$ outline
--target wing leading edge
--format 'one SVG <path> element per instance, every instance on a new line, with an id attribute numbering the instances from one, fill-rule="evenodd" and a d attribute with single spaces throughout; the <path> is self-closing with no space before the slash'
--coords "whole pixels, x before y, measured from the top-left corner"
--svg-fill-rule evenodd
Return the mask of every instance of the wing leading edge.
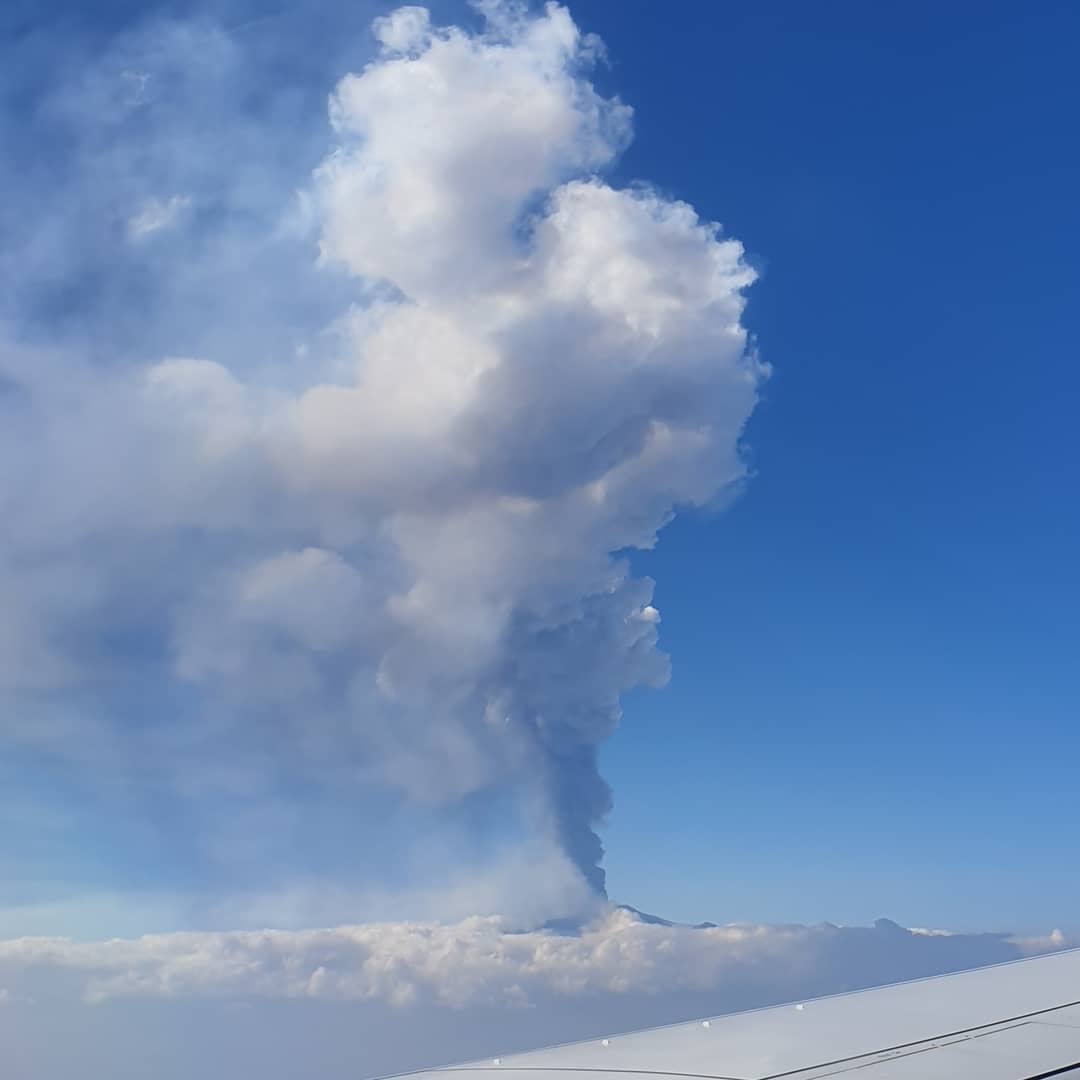
<path id="1" fill-rule="evenodd" d="M 1080 1080 L 1080 949 L 995 966 L 782 1006 L 614 1036 L 411 1075 L 411 1080 L 815 1080 L 840 1076 L 847 1080 L 1047 1080 L 1051 1077 Z"/>

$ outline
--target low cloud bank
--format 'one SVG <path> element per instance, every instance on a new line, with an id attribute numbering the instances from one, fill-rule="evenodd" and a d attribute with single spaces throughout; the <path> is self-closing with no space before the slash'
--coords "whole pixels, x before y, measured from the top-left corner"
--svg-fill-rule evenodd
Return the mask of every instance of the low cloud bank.
<path id="1" fill-rule="evenodd" d="M 89 943 L 60 938 L 23 938 L 0 942 L 0 985 L 6 1001 L 32 1002 L 45 997 L 74 995 L 91 1005 L 119 998 L 314 999 L 381 1002 L 402 1008 L 426 1004 L 461 1010 L 473 1006 L 524 1007 L 549 998 L 687 993 L 714 995 L 731 1007 L 832 992 L 1018 958 L 1069 944 L 1058 931 L 1040 939 L 905 929 L 884 919 L 869 927 L 740 924 L 699 928 L 647 922 L 626 909 L 612 908 L 578 932 L 517 931 L 501 917 L 474 917 L 449 925 L 430 922 L 389 922 L 321 929 L 167 934 Z"/>

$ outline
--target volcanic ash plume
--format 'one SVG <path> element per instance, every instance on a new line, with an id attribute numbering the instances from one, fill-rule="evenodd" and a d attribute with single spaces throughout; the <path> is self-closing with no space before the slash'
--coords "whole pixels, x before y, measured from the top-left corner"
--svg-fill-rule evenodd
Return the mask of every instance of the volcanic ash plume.
<path id="1" fill-rule="evenodd" d="M 4 672 L 11 693 L 28 678 L 35 694 L 103 696 L 102 679 L 124 680 L 102 654 L 137 632 L 156 654 L 146 667 L 171 705 L 153 720 L 102 708 L 84 711 L 101 746 L 152 751 L 154 780 L 193 804 L 213 791 L 249 805 L 287 801 L 296 790 L 382 792 L 414 806 L 504 814 L 561 848 L 595 891 L 605 890 L 597 825 L 611 806 L 596 751 L 618 725 L 622 692 L 667 681 L 650 581 L 633 577 L 623 551 L 650 547 L 677 507 L 705 504 L 744 475 L 738 442 L 763 375 L 740 321 L 752 273 L 739 246 L 687 206 L 641 185 L 618 190 L 598 178 L 630 139 L 631 109 L 599 95 L 586 77 L 601 48 L 555 3 L 533 17 L 511 2 L 492 2 L 482 32 L 433 27 L 426 9 L 408 6 L 374 22 L 378 57 L 338 84 L 329 108 L 336 142 L 301 198 L 301 216 L 318 232 L 322 273 L 348 272 L 364 298 L 286 368 L 251 353 L 161 361 L 133 372 L 80 367 L 81 396 L 9 362 L 37 419 L 22 430 L 49 481 L 21 494 L 20 524 L 4 542 L 7 565 L 34 563 L 13 588 L 23 661 Z"/>

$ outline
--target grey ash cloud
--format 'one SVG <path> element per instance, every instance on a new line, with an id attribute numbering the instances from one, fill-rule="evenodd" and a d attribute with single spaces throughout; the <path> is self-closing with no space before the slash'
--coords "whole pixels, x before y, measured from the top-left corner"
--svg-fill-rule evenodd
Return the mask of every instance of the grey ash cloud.
<path id="1" fill-rule="evenodd" d="M 85 167 L 64 171 L 51 226 L 23 234 L 24 297 L 49 295 L 62 330 L 50 337 L 29 306 L 11 312 L 0 360 L 7 420 L 0 434 L 0 503 L 3 507 L 0 695 L 18 722 L 3 734 L 8 749 L 99 786 L 106 814 L 140 802 L 201 860 L 224 874 L 290 860 L 271 828 L 242 857 L 221 840 L 235 822 L 297 821 L 293 832 L 318 834 L 312 801 L 346 819 L 379 810 L 484 820 L 494 849 L 526 837 L 562 885 L 553 915 L 605 892 L 598 827 L 612 803 L 596 752 L 618 726 L 623 692 L 667 681 L 651 587 L 618 552 L 650 546 L 678 507 L 707 503 L 744 476 L 739 440 L 766 371 L 749 349 L 741 318 L 752 273 L 739 245 L 688 206 L 642 186 L 617 190 L 601 178 L 631 137 L 631 108 L 596 92 L 587 75 L 601 48 L 556 4 L 531 14 L 515 3 L 491 3 L 479 30 L 437 26 L 419 6 L 376 18 L 370 59 L 336 83 L 326 123 L 303 127 L 291 98 L 255 117 L 219 111 L 243 85 L 243 41 L 210 23 L 161 23 L 122 41 L 46 102 L 45 112 L 73 139 Z M 324 144 L 296 193 L 278 190 L 284 140 L 309 157 L 317 136 Z M 93 266 L 94 250 L 112 250 L 122 271 Z M 65 303 L 44 283 L 71 274 Z M 81 219 L 77 206 L 98 204 L 106 218 Z"/>

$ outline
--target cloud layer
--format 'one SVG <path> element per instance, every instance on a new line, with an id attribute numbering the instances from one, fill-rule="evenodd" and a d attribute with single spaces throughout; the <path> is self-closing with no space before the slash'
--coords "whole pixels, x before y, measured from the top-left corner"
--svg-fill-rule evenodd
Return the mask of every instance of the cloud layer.
<path id="1" fill-rule="evenodd" d="M 0 940 L 0 978 L 8 1001 L 27 1001 L 42 994 L 74 993 L 89 1004 L 125 997 L 294 998 L 379 1001 L 402 1007 L 425 1003 L 451 1008 L 526 1006 L 550 995 L 573 996 L 640 994 L 658 997 L 681 992 L 735 993 L 745 1000 L 782 1000 L 1012 959 L 1067 945 L 1059 931 L 1044 938 L 1021 939 L 999 934 L 963 934 L 905 929 L 884 920 L 871 927 L 736 925 L 699 928 L 646 922 L 625 909 L 610 908 L 578 932 L 516 931 L 501 917 L 473 917 L 458 923 L 378 923 L 314 930 L 166 934 L 85 944 L 50 937 Z"/>
<path id="2" fill-rule="evenodd" d="M 130 188 L 117 235 L 143 260 L 158 244 L 201 244 L 161 251 L 153 265 L 177 295 L 201 295 L 190 270 L 247 257 L 241 288 L 204 304 L 213 333 L 191 333 L 151 304 L 141 318 L 137 303 L 90 345 L 13 330 L 0 359 L 0 590 L 0 677 L 6 750 L 124 818 L 137 815 L 183 841 L 192 865 L 240 868 L 317 856 L 322 823 L 427 813 L 498 850 L 522 835 L 568 857 L 566 897 L 578 877 L 603 892 L 598 826 L 611 805 L 596 749 L 617 728 L 623 691 L 666 682 L 650 581 L 633 576 L 623 551 L 650 546 L 678 507 L 708 503 L 744 476 L 739 440 L 763 375 L 740 321 L 751 272 L 738 245 L 687 206 L 642 186 L 617 190 L 598 176 L 630 139 L 630 108 L 598 94 L 586 76 L 600 49 L 557 4 L 535 15 L 510 2 L 486 4 L 482 31 L 434 27 L 425 8 L 407 7 L 375 20 L 376 58 L 339 82 L 330 103 L 333 144 L 294 203 L 262 214 L 261 244 L 236 232 L 235 188 L 222 195 L 176 162 Z M 354 296 L 328 325 L 313 300 L 273 342 L 247 296 L 284 297 L 280 254 L 304 245 L 328 296 Z M 135 131 L 159 84 L 122 50 L 100 74 L 104 104 Z M 203 81 L 222 84 L 236 42 L 221 35 L 199 53 Z M 252 176 L 264 142 L 245 127 L 236 175 Z M 60 239 L 32 264 L 74 258 Z M 163 36 L 170 51 L 179 39 L 192 68 L 191 42 L 174 28 Z M 198 355 L 168 355 L 187 340 L 207 346 Z M 163 344 L 165 359 L 135 346 Z"/>

